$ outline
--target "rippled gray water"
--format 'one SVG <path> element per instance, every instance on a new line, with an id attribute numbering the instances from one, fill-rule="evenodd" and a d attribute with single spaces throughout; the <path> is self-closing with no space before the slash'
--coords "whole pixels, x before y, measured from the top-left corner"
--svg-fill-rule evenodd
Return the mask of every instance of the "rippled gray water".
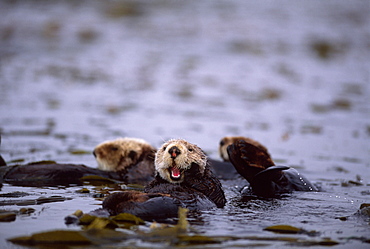
<path id="1" fill-rule="evenodd" d="M 0 7 L 0 104 L 1 154 L 9 164 L 48 160 L 96 166 L 91 150 L 100 142 L 122 136 L 140 137 L 158 147 L 165 139 L 181 137 L 199 145 L 213 158 L 217 158 L 218 141 L 225 135 L 240 135 L 252 137 L 267 146 L 276 163 L 295 167 L 314 183 L 322 186 L 323 191 L 316 193 L 297 193 L 282 199 L 269 201 L 255 200 L 247 202 L 240 201 L 237 191 L 245 181 L 223 182 L 228 199 L 226 208 L 203 213 L 193 225 L 196 230 L 206 235 L 230 235 L 246 238 L 208 247 L 268 247 L 303 246 L 275 240 L 250 240 L 248 236 L 270 237 L 283 236 L 262 230 L 267 226 L 284 224 L 319 232 L 315 236 L 301 235 L 288 235 L 305 240 L 321 240 L 329 238 L 340 243 L 334 248 L 369 247 L 362 239 L 370 239 L 369 217 L 355 215 L 361 204 L 370 202 L 370 14 L 369 1 L 239 1 L 77 1 L 1 1 Z M 44 188 L 16 187 L 5 184 L 1 189 L 2 194 L 18 191 L 29 192 L 32 197 L 17 198 L 23 200 L 55 195 L 71 198 L 64 201 L 27 206 L 37 211 L 30 215 L 21 215 L 13 222 L 0 224 L 0 248 L 18 248 L 5 239 L 53 229 L 67 229 L 63 218 L 78 209 L 88 212 L 99 207 L 101 202 L 88 195 L 74 193 L 81 187 L 59 188 Z M 147 244 L 133 241 L 113 244 L 113 247 L 132 245 L 152 247 L 166 247 L 165 242 Z M 21 206 L 5 205 L 1 209 L 18 210 Z M 1 197 L 2 204 L 10 199 Z"/>

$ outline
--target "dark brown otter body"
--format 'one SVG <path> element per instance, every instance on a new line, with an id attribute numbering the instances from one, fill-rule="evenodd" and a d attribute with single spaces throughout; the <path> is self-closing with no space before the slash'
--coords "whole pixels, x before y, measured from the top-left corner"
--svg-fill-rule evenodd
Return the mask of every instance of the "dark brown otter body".
<path id="1" fill-rule="evenodd" d="M 145 187 L 144 193 L 138 192 L 121 192 L 108 196 L 103 203 L 103 208 L 107 209 L 111 215 L 123 212 L 131 213 L 148 220 L 172 217 L 177 217 L 178 207 L 185 207 L 192 211 L 196 211 L 205 210 L 217 207 L 224 207 L 226 200 L 220 181 L 214 175 L 210 169 L 206 157 L 200 148 L 183 140 L 171 140 L 164 144 L 157 152 L 155 161 L 156 173 L 156 178 Z"/>
<path id="2" fill-rule="evenodd" d="M 115 180 L 121 181 L 125 183 L 133 183 L 145 185 L 153 179 L 153 173 L 150 169 L 150 163 L 143 161 L 136 165 L 133 165 L 121 171 L 113 172 L 105 171 L 85 166 L 86 165 L 66 164 L 33 164 L 9 166 L 0 167 L 0 173 L 3 182 L 19 186 L 53 186 L 62 185 L 67 186 L 71 184 L 83 185 L 82 177 L 89 176 L 98 176 Z"/>
<path id="3" fill-rule="evenodd" d="M 190 168 L 184 172 L 186 180 L 178 184 L 173 184 L 168 182 L 158 175 L 157 175 L 153 181 L 148 184 L 145 188 L 145 192 L 150 193 L 157 193 L 170 194 L 176 198 L 178 197 L 185 202 L 186 198 L 187 199 L 195 200 L 194 196 L 199 196 L 199 198 L 203 199 L 207 198 L 213 202 L 218 208 L 224 207 L 226 200 L 220 181 L 216 178 L 207 164 L 203 174 L 200 173 L 198 165 L 194 164 Z M 196 207 L 187 207 L 191 209 L 196 209 Z M 183 194 L 179 193 L 183 191 Z"/>
<path id="4" fill-rule="evenodd" d="M 6 166 L 6 162 L 5 161 L 0 154 L 0 166 Z"/>
<path id="5" fill-rule="evenodd" d="M 61 164 L 49 162 L 41 162 L 24 165 L 6 166 L 0 168 L 0 181 L 19 186 L 51 186 L 76 184 L 80 185 L 83 183 L 81 178 L 87 176 L 98 176 L 115 180 L 121 181 L 128 184 L 132 183 L 144 185 L 154 179 L 154 164 L 155 148 L 150 145 L 143 140 L 132 138 L 120 138 L 115 140 L 107 141 L 99 145 L 95 148 L 93 153 L 97 160 L 99 167 L 98 169 L 85 166 L 86 165 L 66 164 Z"/>
<path id="6" fill-rule="evenodd" d="M 232 163 L 230 162 L 229 157 L 227 151 L 227 147 L 233 143 L 237 141 L 242 139 L 251 144 L 256 146 L 262 150 L 267 152 L 267 149 L 262 145 L 258 142 L 252 139 L 244 137 L 224 137 L 220 140 L 218 149 L 219 155 L 223 161 L 220 161 L 212 159 L 208 159 L 208 161 L 210 165 L 212 170 L 219 179 L 226 180 L 233 180 L 241 177 L 240 176 L 240 175 L 236 170 Z M 271 161 L 272 164 L 269 165 L 271 165 L 274 163 Z"/>
<path id="7" fill-rule="evenodd" d="M 266 148 L 262 146 L 258 146 L 246 140 L 239 139 L 227 147 L 229 159 L 239 174 L 243 176 L 250 184 L 249 188 L 244 189 L 242 194 L 247 195 L 255 195 L 268 198 L 280 196 L 282 194 L 294 191 L 317 191 L 316 187 L 294 169 L 284 166 L 275 166 Z"/>
<path id="8" fill-rule="evenodd" d="M 225 161 L 221 161 L 209 158 L 208 159 L 208 164 L 209 164 L 212 171 L 217 178 L 221 180 L 233 180 L 239 178 L 240 178 L 240 174 L 236 171 L 235 167 L 229 162 Z"/>

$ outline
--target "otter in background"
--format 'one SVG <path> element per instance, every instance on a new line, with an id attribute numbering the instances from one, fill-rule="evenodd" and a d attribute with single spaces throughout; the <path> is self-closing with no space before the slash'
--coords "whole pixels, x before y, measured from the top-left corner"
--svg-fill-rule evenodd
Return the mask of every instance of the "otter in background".
<path id="1" fill-rule="evenodd" d="M 100 170 L 111 172 L 115 172 L 120 175 L 120 180 L 121 180 L 127 183 L 132 183 L 145 184 L 151 181 L 154 177 L 155 168 L 154 167 L 154 160 L 156 149 L 144 140 L 136 138 L 126 138 L 128 137 L 104 142 L 96 146 L 93 152 Z"/>
<path id="2" fill-rule="evenodd" d="M 227 146 L 227 157 L 224 148 L 222 150 L 223 155 L 229 159 L 234 166 L 238 173 L 242 176 L 249 182 L 250 186 L 246 188 L 242 191 L 242 195 L 255 195 L 268 198 L 273 197 L 277 197 L 285 193 L 289 193 L 293 191 L 318 191 L 318 189 L 303 176 L 294 169 L 286 166 L 275 166 L 275 164 L 271 158 L 269 153 L 265 147 L 256 141 L 248 138 L 236 137 L 227 139 L 233 143 Z"/>
<path id="3" fill-rule="evenodd" d="M 48 161 L 44 161 L 22 165 L 9 166 L 0 168 L 0 173 L 2 182 L 20 186 L 51 186 L 76 184 L 80 185 L 84 182 L 80 178 L 87 176 L 98 176 L 115 180 L 121 181 L 125 183 L 133 183 L 145 185 L 154 178 L 154 159 L 155 149 L 143 140 L 132 138 L 121 138 L 114 140 L 105 142 L 99 145 L 95 148 L 93 153 L 98 161 L 98 169 L 79 164 L 60 164 Z"/>
<path id="4" fill-rule="evenodd" d="M 245 139 L 250 142 L 259 146 L 260 146 L 264 147 L 256 141 L 249 138 L 241 137 L 225 137 L 220 140 L 218 149 L 219 155 L 222 159 L 224 161 L 221 161 L 209 158 L 208 161 L 210 165 L 212 170 L 219 179 L 226 180 L 234 180 L 240 178 L 240 175 L 236 170 L 232 163 L 230 162 L 229 157 L 227 151 L 227 147 L 236 141 L 240 139 Z"/>

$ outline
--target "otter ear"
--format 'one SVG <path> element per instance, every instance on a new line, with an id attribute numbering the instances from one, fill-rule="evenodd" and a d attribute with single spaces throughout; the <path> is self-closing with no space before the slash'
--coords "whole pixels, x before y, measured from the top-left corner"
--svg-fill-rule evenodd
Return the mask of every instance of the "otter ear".
<path id="1" fill-rule="evenodd" d="M 136 152 L 132 150 L 131 150 L 128 155 L 129 158 L 133 160 L 136 160 L 137 156 L 137 152 Z"/>

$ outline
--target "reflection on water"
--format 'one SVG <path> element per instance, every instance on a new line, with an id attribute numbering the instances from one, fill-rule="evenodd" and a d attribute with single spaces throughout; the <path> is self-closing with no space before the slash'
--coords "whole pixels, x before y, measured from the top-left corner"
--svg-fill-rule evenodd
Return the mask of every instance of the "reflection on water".
<path id="1" fill-rule="evenodd" d="M 260 1 L 175 2 L 166 0 L 154 3 L 145 1 L 81 1 L 77 3 L 66 1 L 49 2 L 29 1 L 25 2 L 5 1 L 0 3 L 0 106 L 1 154 L 8 164 L 47 160 L 96 166 L 91 151 L 98 143 L 121 136 L 140 137 L 159 147 L 165 139 L 181 137 L 199 145 L 213 158 L 217 158 L 218 141 L 225 135 L 240 135 L 249 136 L 265 144 L 276 162 L 293 166 L 314 182 L 321 185 L 324 191 L 317 193 L 299 193 L 277 200 L 258 200 L 240 201 L 237 191 L 246 183 L 242 181 L 223 183 L 229 201 L 225 209 L 203 213 L 193 224 L 196 230 L 207 235 L 239 236 L 240 240 L 224 242 L 220 246 L 285 246 L 287 241 L 254 241 L 251 236 L 269 237 L 277 235 L 262 229 L 272 225 L 285 224 L 319 232 L 313 239 L 331 238 L 344 246 L 366 246 L 361 237 L 369 238 L 369 217 L 355 215 L 361 204 L 369 202 L 370 121 L 369 84 L 370 53 L 369 49 L 370 5 L 365 1 L 312 1 L 303 3 Z M 59 196 L 66 200 L 27 206 L 36 210 L 30 214 L 17 214 L 16 221 L 0 225 L 1 248 L 10 246 L 5 238 L 65 227 L 64 217 L 79 209 L 87 212 L 100 207 L 101 201 L 88 194 L 77 194 L 78 187 L 60 188 L 22 188 L 4 184 L 0 194 L 17 192 L 31 195 L 10 198 L 2 195 L 0 202 L 34 200 Z M 19 211 L 19 206 L 3 205 L 2 209 Z M 311 240 L 308 235 L 293 235 L 304 240 Z M 87 186 L 91 192 L 97 191 L 91 186 Z M 148 247 L 164 245 L 152 243 Z"/>

